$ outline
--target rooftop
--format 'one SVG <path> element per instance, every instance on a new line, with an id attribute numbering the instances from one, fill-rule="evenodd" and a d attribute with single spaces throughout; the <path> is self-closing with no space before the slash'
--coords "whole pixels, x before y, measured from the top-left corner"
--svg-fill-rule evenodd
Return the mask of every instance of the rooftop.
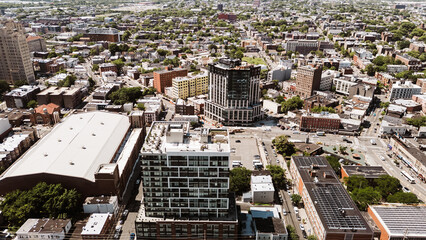
<path id="1" fill-rule="evenodd" d="M 19 96 L 23 96 L 33 91 L 38 90 L 39 90 L 39 87 L 36 86 L 24 85 L 20 87 L 12 90 L 4 95 L 8 96 L 12 96 L 16 97 Z"/>
<path id="2" fill-rule="evenodd" d="M 392 237 L 397 237 L 395 236 L 412 238 L 419 237 L 426 238 L 426 205 L 412 206 L 397 204 L 388 204 L 386 205 L 374 206 L 370 206 L 371 210 L 380 222 L 390 235 Z"/>
<path id="3" fill-rule="evenodd" d="M 98 197 L 87 197 L 85 200 L 84 204 L 111 204 L 117 201 L 117 196 L 100 196 Z"/>
<path id="4" fill-rule="evenodd" d="M 5 172 L 1 178 L 3 178 L 42 173 L 84 178 L 90 181 L 94 182 L 94 175 L 101 164 L 109 163 L 113 158 L 129 128 L 130 124 L 127 116 L 117 114 L 102 112 L 90 112 L 86 113 L 74 114 L 65 119 L 65 121 L 55 126 L 50 133 L 43 138 L 29 150 Z"/>
<path id="5" fill-rule="evenodd" d="M 104 213 L 92 213 L 94 214 L 90 215 L 89 219 L 85 226 L 84 226 L 82 230 L 81 235 L 97 235 L 102 233 L 102 230 L 108 219 L 112 217 L 112 214 Z"/>
<path id="6" fill-rule="evenodd" d="M 230 149 L 228 135 L 228 131 L 225 129 L 211 129 L 203 128 L 198 131 L 189 131 L 190 125 L 187 121 L 182 122 L 178 121 L 174 122 L 169 122 L 157 121 L 152 123 L 151 127 L 147 134 L 142 151 L 143 154 L 155 154 L 179 152 L 219 152 L 230 153 Z"/>
<path id="7" fill-rule="evenodd" d="M 379 177 L 384 175 L 388 175 L 386 171 L 384 170 L 382 166 L 357 166 L 347 165 L 343 165 L 342 168 L 346 173 L 350 176 L 356 175 L 363 176 L 366 178 L 379 178 Z"/>
<path id="8" fill-rule="evenodd" d="M 60 233 L 64 231 L 64 228 L 72 221 L 69 219 L 54 219 L 45 218 L 41 219 L 29 219 L 21 226 L 17 232 L 17 234 L 36 233 Z"/>
<path id="9" fill-rule="evenodd" d="M 365 221 L 344 187 L 343 187 L 335 173 L 324 157 L 320 156 L 313 157 L 293 156 L 292 158 L 299 172 L 304 184 L 313 203 L 317 213 L 324 225 L 327 232 L 344 232 L 349 230 L 355 233 L 356 232 L 367 234 L 373 233 Z"/>

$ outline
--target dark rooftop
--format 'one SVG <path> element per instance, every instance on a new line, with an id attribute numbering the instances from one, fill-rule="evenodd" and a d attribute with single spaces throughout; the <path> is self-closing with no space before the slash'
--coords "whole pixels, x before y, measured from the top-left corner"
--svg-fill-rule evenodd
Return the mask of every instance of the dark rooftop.
<path id="1" fill-rule="evenodd" d="M 379 177 L 384 175 L 388 175 L 386 171 L 384 170 L 382 166 L 357 166 L 345 165 L 341 168 L 348 174 L 346 175 L 351 176 L 356 175 L 363 176 L 366 178 L 379 178 Z"/>

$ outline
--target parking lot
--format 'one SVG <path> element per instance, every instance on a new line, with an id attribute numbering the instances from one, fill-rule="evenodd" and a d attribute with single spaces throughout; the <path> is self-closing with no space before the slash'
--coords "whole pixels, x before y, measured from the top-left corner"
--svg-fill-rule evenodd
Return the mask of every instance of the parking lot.
<path id="1" fill-rule="evenodd" d="M 256 138 L 254 137 L 249 137 L 238 135 L 230 135 L 231 147 L 232 148 L 236 151 L 231 153 L 231 161 L 241 161 L 243 167 L 252 170 L 254 169 L 253 166 L 254 155 L 259 155 L 259 152 Z M 238 140 L 241 142 L 236 142 Z"/>

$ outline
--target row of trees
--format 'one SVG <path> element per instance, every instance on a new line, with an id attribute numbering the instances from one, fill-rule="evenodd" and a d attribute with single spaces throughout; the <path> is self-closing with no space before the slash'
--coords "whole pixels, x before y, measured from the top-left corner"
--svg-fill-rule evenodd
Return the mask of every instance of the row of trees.
<path id="1" fill-rule="evenodd" d="M 147 88 L 142 91 L 141 87 L 131 87 L 129 88 L 122 88 L 117 90 L 113 92 L 109 95 L 109 99 L 115 104 L 117 105 L 121 105 L 127 103 L 135 103 L 136 101 L 137 100 L 146 95 L 150 95 L 155 94 L 156 90 L 155 88 Z"/>
<path id="2" fill-rule="evenodd" d="M 344 181 L 352 198 L 357 205 L 360 210 L 366 211 L 368 205 L 377 204 L 383 201 L 395 203 L 406 203 L 404 204 L 418 203 L 419 201 L 416 195 L 412 193 L 408 193 L 402 192 L 402 187 L 398 179 L 388 175 L 384 175 L 372 181 L 369 181 L 362 176 L 358 176 L 354 175 L 356 176 L 346 177 Z"/>
<path id="3" fill-rule="evenodd" d="M 4 199 L 0 204 L 0 208 L 4 217 L 6 218 L 10 225 L 15 227 L 20 226 L 29 218 L 41 218 L 45 217 L 56 218 L 65 217 L 67 218 L 72 217 L 81 212 L 81 206 L 82 202 L 81 195 L 74 189 L 66 189 L 60 184 L 48 184 L 44 182 L 41 182 L 31 189 L 26 191 L 16 190 L 5 195 Z"/>

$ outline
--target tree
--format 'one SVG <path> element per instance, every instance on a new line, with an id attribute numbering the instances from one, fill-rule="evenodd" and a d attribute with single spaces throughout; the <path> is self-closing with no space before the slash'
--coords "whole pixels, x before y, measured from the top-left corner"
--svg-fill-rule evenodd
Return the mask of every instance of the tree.
<path id="1" fill-rule="evenodd" d="M 89 77 L 88 80 L 90 88 L 93 88 L 96 84 L 96 82 L 92 79 L 94 78 Z"/>
<path id="2" fill-rule="evenodd" d="M 367 188 L 359 189 L 354 189 L 351 195 L 352 198 L 357 205 L 360 210 L 362 211 L 366 211 L 368 206 L 373 204 L 377 204 L 381 201 L 381 196 L 379 192 L 374 190 L 372 187 L 365 187 Z"/>
<path id="3" fill-rule="evenodd" d="M 341 174 L 341 166 L 339 162 L 339 159 L 337 157 L 333 156 L 326 156 L 326 158 L 328 162 L 338 176 L 342 175 Z"/>
<path id="4" fill-rule="evenodd" d="M 67 75 L 65 79 L 59 81 L 57 85 L 60 87 L 68 87 L 72 86 L 75 82 L 77 78 L 76 76 L 71 74 L 72 75 Z"/>
<path id="5" fill-rule="evenodd" d="M 298 205 L 302 199 L 302 197 L 298 194 L 292 194 L 291 197 L 291 199 L 294 205 Z"/>
<path id="6" fill-rule="evenodd" d="M 244 57 L 244 53 L 240 50 L 239 50 L 235 52 L 235 58 L 242 59 Z"/>
<path id="7" fill-rule="evenodd" d="M 390 103 L 391 102 L 381 102 L 380 105 L 381 108 L 385 108 L 385 109 L 389 107 Z"/>
<path id="8" fill-rule="evenodd" d="M 318 238 L 314 235 L 309 235 L 307 238 L 307 240 L 318 240 Z"/>
<path id="9" fill-rule="evenodd" d="M 312 108 L 311 111 L 312 112 L 318 113 L 323 112 L 335 113 L 336 112 L 334 108 L 330 107 L 320 106 L 316 106 Z"/>
<path id="10" fill-rule="evenodd" d="M 271 172 L 272 181 L 273 181 L 275 187 L 279 189 L 284 189 L 286 185 L 285 170 L 281 167 L 277 165 L 267 165 L 266 168 L 268 170 Z"/>
<path id="11" fill-rule="evenodd" d="M 157 49 L 157 52 L 159 55 L 164 57 L 169 54 L 169 51 L 162 49 Z"/>
<path id="12" fill-rule="evenodd" d="M 397 41 L 398 48 L 400 49 L 404 49 L 409 47 L 410 43 L 408 40 L 405 40 L 401 41 Z"/>
<path id="13" fill-rule="evenodd" d="M 129 88 L 123 88 L 116 90 L 118 91 L 113 92 L 109 95 L 109 99 L 113 101 L 113 103 L 117 105 L 121 105 L 129 102 L 132 103 L 133 103 L 142 96 L 142 92 L 140 87 L 131 87 Z"/>
<path id="14" fill-rule="evenodd" d="M 408 204 L 419 203 L 419 200 L 416 195 L 412 193 L 398 192 L 394 194 L 387 197 L 387 201 L 391 203 L 401 203 Z"/>
<path id="15" fill-rule="evenodd" d="M 346 152 L 347 147 L 345 146 L 340 145 L 339 147 L 339 151 L 341 154 L 345 154 Z"/>
<path id="16" fill-rule="evenodd" d="M 74 189 L 70 190 L 65 188 L 60 184 L 48 184 L 44 182 L 41 182 L 31 189 L 27 191 L 16 190 L 7 194 L 4 199 L 0 204 L 0 208 L 11 226 L 21 226 L 28 218 L 59 217 L 65 214 L 67 217 L 71 217 L 80 212 L 81 210 L 81 195 Z"/>
<path id="17" fill-rule="evenodd" d="M 119 48 L 117 44 L 113 43 L 111 44 L 110 44 L 108 48 L 111 53 L 111 55 L 115 55 L 115 53 L 119 51 Z"/>
<path id="18" fill-rule="evenodd" d="M 0 94 L 1 98 L 3 98 L 3 94 L 9 91 L 10 90 L 10 86 L 9 85 L 6 81 L 2 80 L 0 80 Z"/>
<path id="19" fill-rule="evenodd" d="M 27 104 L 27 108 L 33 108 L 33 109 L 37 107 L 38 104 L 37 101 L 33 100 L 30 100 Z"/>
<path id="20" fill-rule="evenodd" d="M 230 172 L 230 190 L 235 192 L 238 195 L 242 195 L 242 193 L 247 192 L 250 190 L 250 184 L 251 170 L 249 170 L 244 167 L 241 167 L 237 168 L 233 168 Z"/>
<path id="21" fill-rule="evenodd" d="M 291 225 L 287 225 L 286 227 L 288 234 L 288 240 L 299 240 L 299 237 L 297 233 L 295 228 Z"/>
<path id="22" fill-rule="evenodd" d="M 92 71 L 98 71 L 99 69 L 99 65 L 97 64 L 93 64 L 92 67 Z"/>
<path id="23" fill-rule="evenodd" d="M 409 118 L 411 119 L 406 119 L 407 124 L 412 125 L 418 127 L 418 128 L 422 126 L 426 126 L 426 116 L 417 116 L 419 117 Z"/>
<path id="24" fill-rule="evenodd" d="M 400 185 L 400 181 L 396 178 L 388 175 L 384 175 L 374 180 L 375 186 L 375 190 L 379 192 L 383 197 L 385 199 L 390 195 L 394 194 L 400 191 L 401 191 L 402 186 Z"/>
<path id="25" fill-rule="evenodd" d="M 296 110 L 294 109 L 299 109 L 303 107 L 303 100 L 298 96 L 296 96 L 281 103 L 281 110 L 283 113 L 287 113 L 289 111 Z"/>
<path id="26" fill-rule="evenodd" d="M 117 72 L 119 73 L 121 72 L 124 65 L 124 63 L 123 59 L 119 58 L 120 59 L 115 60 L 112 62 L 117 68 Z"/>
<path id="27" fill-rule="evenodd" d="M 289 156 L 293 155 L 296 151 L 295 145 L 291 142 L 289 142 L 287 137 L 284 135 L 283 135 L 275 138 L 272 142 L 275 146 L 278 153 L 282 154 L 284 156 Z"/>
<path id="28" fill-rule="evenodd" d="M 375 74 L 375 69 L 373 64 L 368 64 L 370 65 L 367 65 L 365 69 L 367 73 L 367 75 L 372 76 L 376 75 Z"/>
<path id="29" fill-rule="evenodd" d="M 352 176 L 344 178 L 344 181 L 347 187 L 347 191 L 352 192 L 356 189 L 361 189 L 365 188 L 370 185 L 369 184 L 367 179 L 364 178 L 366 177 L 355 175 Z"/>
<path id="30" fill-rule="evenodd" d="M 131 35 L 131 32 L 127 30 L 128 31 L 125 31 L 122 37 L 123 41 L 127 41 Z"/>
<path id="31" fill-rule="evenodd" d="M 138 109 L 141 110 L 145 110 L 146 109 L 143 103 L 138 103 L 137 106 Z"/>

